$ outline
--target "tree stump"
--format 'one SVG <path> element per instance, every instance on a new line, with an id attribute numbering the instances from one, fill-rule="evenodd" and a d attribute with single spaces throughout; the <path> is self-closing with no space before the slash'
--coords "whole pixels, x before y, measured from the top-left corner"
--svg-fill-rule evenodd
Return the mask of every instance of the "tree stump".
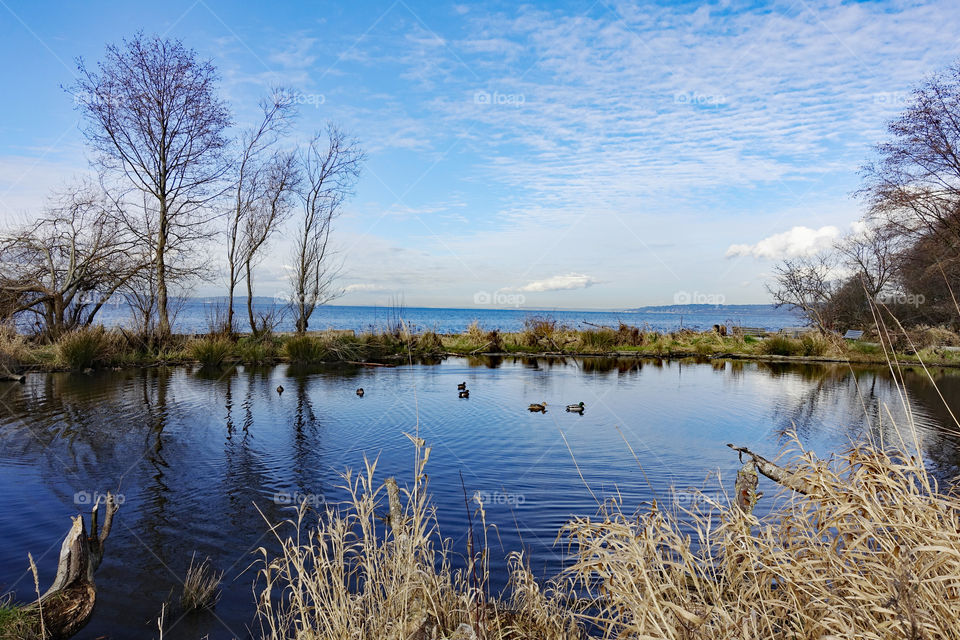
<path id="1" fill-rule="evenodd" d="M 119 507 L 114 496 L 108 492 L 105 502 L 106 508 L 102 529 L 98 531 L 99 501 L 92 507 L 90 533 L 86 532 L 83 516 L 79 515 L 73 518 L 73 523 L 62 544 L 55 578 L 49 589 L 35 602 L 24 607 L 25 612 L 35 619 L 34 627 L 36 632 L 51 640 L 66 640 L 81 630 L 88 623 L 93 612 L 96 596 L 96 590 L 93 576 L 102 561 L 105 542 L 111 530 L 113 518 Z"/>

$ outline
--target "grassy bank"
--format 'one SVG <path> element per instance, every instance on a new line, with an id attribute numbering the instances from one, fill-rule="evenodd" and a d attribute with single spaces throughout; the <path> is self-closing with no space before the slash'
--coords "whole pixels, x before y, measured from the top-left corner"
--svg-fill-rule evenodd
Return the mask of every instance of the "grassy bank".
<path id="1" fill-rule="evenodd" d="M 889 351 L 901 362 L 960 367 L 960 335 L 940 328 L 918 328 L 880 336 L 867 334 L 861 341 L 847 341 L 836 335 L 812 333 L 796 338 L 773 334 L 762 338 L 744 334 L 722 335 L 714 331 L 698 332 L 689 330 L 661 333 L 624 325 L 614 328 L 593 327 L 585 329 L 558 326 L 553 321 L 530 319 L 522 331 L 509 333 L 480 328 L 476 323 L 460 334 L 442 335 L 430 330 L 355 334 L 342 331 L 312 332 L 306 335 L 272 334 L 255 338 L 251 336 L 175 336 L 161 349 L 150 349 L 124 332 L 96 327 L 65 335 L 53 344 L 40 344 L 0 327 L 0 373 L 30 370 L 79 370 L 118 367 L 197 363 L 216 368 L 232 364 L 396 362 L 410 358 L 484 354 L 616 356 L 627 357 L 682 357 L 778 359 L 886 364 Z"/>
<path id="2" fill-rule="evenodd" d="M 806 492 L 780 495 L 768 515 L 759 518 L 722 497 L 701 495 L 691 511 L 666 503 L 645 505 L 630 513 L 619 501 L 606 501 L 596 517 L 574 517 L 558 533 L 570 558 L 565 572 L 552 582 L 539 582 L 520 553 L 510 556 L 510 585 L 504 594 L 489 593 L 487 535 L 496 536 L 478 496 L 469 502 L 475 528 L 468 533 L 465 570 L 451 570 L 452 545 L 440 532 L 429 497 L 424 469 L 430 450 L 416 437 L 417 448 L 416 477 L 402 499 L 375 481 L 375 464 L 360 474 L 345 476 L 352 501 L 318 519 L 302 507 L 298 519 L 272 530 L 282 547 L 278 555 L 262 549 L 256 590 L 263 638 L 457 638 L 512 639 L 633 638 L 698 639 L 757 638 L 960 638 L 960 614 L 955 606 L 960 580 L 960 499 L 943 492 L 916 457 L 894 455 L 863 444 L 825 462 L 798 449 L 786 464 L 793 484 Z M 389 529 L 378 514 L 389 511 Z"/>

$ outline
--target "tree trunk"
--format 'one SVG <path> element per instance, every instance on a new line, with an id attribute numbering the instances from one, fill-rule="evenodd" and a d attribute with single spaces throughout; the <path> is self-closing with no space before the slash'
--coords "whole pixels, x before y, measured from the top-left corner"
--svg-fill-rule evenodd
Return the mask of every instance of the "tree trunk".
<path id="1" fill-rule="evenodd" d="M 245 273 L 247 292 L 247 308 L 251 331 L 251 334 L 256 335 L 257 329 L 253 310 L 252 293 L 252 273 L 250 262 L 248 259 L 245 263 Z"/>
<path id="2" fill-rule="evenodd" d="M 167 225 L 165 204 L 161 204 L 160 220 L 157 240 L 156 263 L 158 302 L 158 336 L 162 344 L 170 337 L 170 327 L 168 311 L 168 295 L 166 281 L 165 249 L 168 230 Z"/>
<path id="3" fill-rule="evenodd" d="M 102 561 L 105 542 L 110 532 L 114 516 L 119 507 L 113 495 L 108 493 L 105 503 L 106 511 L 102 528 L 98 533 L 99 500 L 94 506 L 91 513 L 90 536 L 86 532 L 82 515 L 76 516 L 71 527 L 62 544 L 57 571 L 52 585 L 37 602 L 24 607 L 24 611 L 35 619 L 34 629 L 38 634 L 42 631 L 47 639 L 66 640 L 80 631 L 88 622 L 93 613 L 96 596 L 96 590 L 93 576 Z"/>

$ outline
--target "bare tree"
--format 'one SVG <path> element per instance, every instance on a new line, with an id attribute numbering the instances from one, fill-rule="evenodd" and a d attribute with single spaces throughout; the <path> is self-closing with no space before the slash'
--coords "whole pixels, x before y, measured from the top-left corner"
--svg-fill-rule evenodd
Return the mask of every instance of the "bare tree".
<path id="1" fill-rule="evenodd" d="M 253 268 L 261 256 L 261 252 L 275 233 L 291 214 L 295 205 L 296 193 L 300 183 L 300 171 L 295 152 L 276 154 L 267 168 L 265 183 L 260 197 L 246 220 L 242 258 L 247 290 L 247 309 L 251 332 L 257 334 L 268 330 L 270 322 L 267 315 L 262 316 L 259 325 L 254 315 L 253 292 Z"/>
<path id="2" fill-rule="evenodd" d="M 339 213 L 342 203 L 351 193 L 360 172 L 364 154 L 355 140 L 349 139 L 333 125 L 328 125 L 326 133 L 317 133 L 302 154 L 300 160 L 303 182 L 300 191 L 302 206 L 302 216 L 298 221 L 291 277 L 292 293 L 291 305 L 294 310 L 296 332 L 306 333 L 310 318 L 317 305 L 325 304 L 337 296 L 337 292 L 332 288 L 337 269 L 332 260 L 330 238 L 333 221 Z"/>
<path id="3" fill-rule="evenodd" d="M 243 271 L 246 275 L 251 330 L 255 330 L 251 298 L 252 292 L 251 264 L 256 254 L 290 210 L 290 192 L 293 185 L 296 168 L 293 154 L 280 152 L 276 147 L 288 127 L 292 116 L 293 102 L 287 99 L 282 91 L 275 90 L 270 99 L 261 101 L 262 116 L 258 124 L 243 132 L 239 140 L 239 156 L 235 168 L 232 211 L 228 221 L 227 250 L 228 302 L 226 322 L 229 332 L 234 332 L 234 293 Z"/>
<path id="4" fill-rule="evenodd" d="M 913 92 L 912 102 L 900 116 L 888 124 L 890 139 L 877 147 L 879 158 L 862 169 L 865 184 L 859 193 L 869 204 L 871 213 L 903 234 L 944 234 L 955 240 L 960 237 L 960 62 L 924 83 Z"/>
<path id="5" fill-rule="evenodd" d="M 829 322 L 823 313 L 839 283 L 835 275 L 836 264 L 833 256 L 826 254 L 819 254 L 815 256 L 784 260 L 775 269 L 775 286 L 767 288 L 777 306 L 785 305 L 793 309 L 801 311 L 811 323 L 821 328 L 829 328 Z"/>
<path id="6" fill-rule="evenodd" d="M 896 276 L 896 254 L 899 237 L 887 227 L 867 222 L 863 227 L 848 234 L 835 245 L 839 258 L 871 299 L 875 299 Z"/>
<path id="7" fill-rule="evenodd" d="M 112 209 L 112 202 L 90 184 L 81 184 L 71 188 L 53 200 L 45 214 L 32 223 L 5 235 L 0 241 L 0 287 L 12 301 L 8 311 L 12 314 L 29 313 L 35 317 L 34 326 L 48 339 L 54 340 L 64 333 L 82 326 L 89 326 L 107 301 L 149 264 L 138 260 L 134 250 L 134 239 Z"/>
<path id="8" fill-rule="evenodd" d="M 137 34 L 132 40 L 108 46 L 104 58 L 93 71 L 79 60 L 79 78 L 72 90 L 86 123 L 84 134 L 97 153 L 100 168 L 118 179 L 127 189 L 142 193 L 152 203 L 142 209 L 145 215 L 126 219 L 132 229 L 139 232 L 139 241 L 149 243 L 155 273 L 159 338 L 164 339 L 170 335 L 168 272 L 170 265 L 188 256 L 191 249 L 212 234 L 211 221 L 215 214 L 209 204 L 225 190 L 223 180 L 228 168 L 224 154 L 228 143 L 224 133 L 231 121 L 227 109 L 216 93 L 217 74 L 210 62 L 198 60 L 196 52 L 186 49 L 180 41 Z M 156 223 L 148 231 L 142 222 L 152 217 Z M 122 201 L 123 193 L 114 197 Z"/>

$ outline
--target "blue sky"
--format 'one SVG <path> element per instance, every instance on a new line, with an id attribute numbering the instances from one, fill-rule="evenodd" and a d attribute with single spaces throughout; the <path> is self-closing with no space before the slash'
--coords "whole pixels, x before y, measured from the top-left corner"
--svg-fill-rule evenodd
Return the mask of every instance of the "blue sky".
<path id="1" fill-rule="evenodd" d="M 332 119 L 360 140 L 369 157 L 363 176 L 337 225 L 337 242 L 343 261 L 343 304 L 382 304 L 400 295 L 408 306 L 522 305 L 533 308 L 619 308 L 686 301 L 767 302 L 764 286 L 777 259 L 822 247 L 859 217 L 857 170 L 884 135 L 884 123 L 902 109 L 917 82 L 960 57 L 960 12 L 955 2 L 638 3 L 606 1 L 517 4 L 513 2 L 228 3 L 212 1 L 40 3 L 0 0 L 0 88 L 0 221 L 11 222 L 40 212 L 48 194 L 86 171 L 87 159 L 71 98 L 60 87 L 72 83 L 77 56 L 94 63 L 105 46 L 139 30 L 179 38 L 216 64 L 239 126 L 255 117 L 257 99 L 279 84 L 296 93 L 302 103 L 295 133 L 303 139 Z M 282 293 L 288 244 L 275 241 L 261 271 L 258 294 Z M 215 293 L 223 280 L 214 275 L 198 292 Z"/>

